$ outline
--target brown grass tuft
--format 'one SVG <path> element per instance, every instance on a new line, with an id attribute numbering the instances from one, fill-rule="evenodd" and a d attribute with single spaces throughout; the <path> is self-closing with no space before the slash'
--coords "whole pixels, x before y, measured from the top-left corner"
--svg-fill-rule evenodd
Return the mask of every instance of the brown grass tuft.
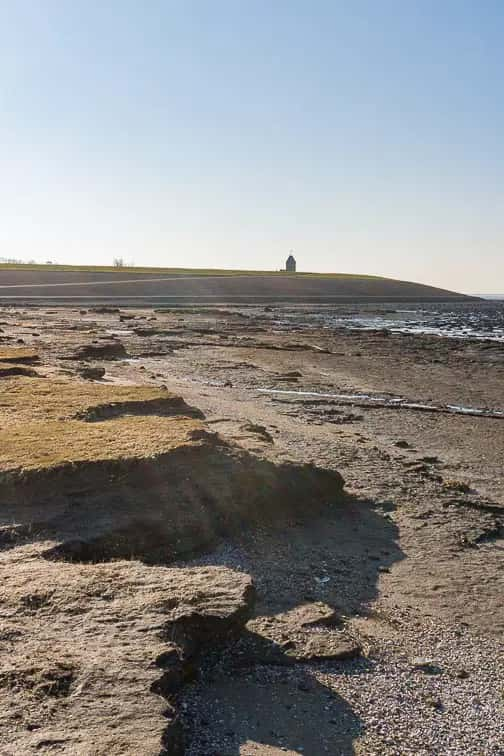
<path id="1" fill-rule="evenodd" d="M 82 462 L 118 459 L 153 458 L 178 446 L 197 445 L 199 441 L 191 435 L 204 428 L 195 411 L 180 398 L 163 389 L 148 387 L 113 386 L 42 379 L 17 378 L 7 378 L 3 381 L 0 402 L 0 473 L 48 468 Z"/>
<path id="2" fill-rule="evenodd" d="M 8 348 L 2 347 L 0 350 L 0 363 L 9 362 L 31 364 L 39 362 L 39 356 L 37 352 L 29 348 Z"/>

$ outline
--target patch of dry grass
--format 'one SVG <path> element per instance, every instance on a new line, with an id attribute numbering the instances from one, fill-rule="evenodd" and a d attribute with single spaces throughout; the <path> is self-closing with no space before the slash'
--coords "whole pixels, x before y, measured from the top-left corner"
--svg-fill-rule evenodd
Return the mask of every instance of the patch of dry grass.
<path id="1" fill-rule="evenodd" d="M 25 470 L 48 469 L 64 465 L 98 461 L 154 458 L 176 448 L 198 445 L 198 441 L 194 440 L 193 433 L 203 428 L 200 421 L 185 417 L 127 416 L 100 423 L 89 423 L 73 420 L 61 421 L 33 422 L 9 429 L 8 433 L 0 432 L 0 471 L 6 473 Z"/>
<path id="2" fill-rule="evenodd" d="M 2 347 L 0 350 L 0 363 L 6 362 L 21 363 L 26 363 L 31 364 L 39 361 L 39 356 L 37 352 L 29 348 L 16 348 Z"/>
<path id="3" fill-rule="evenodd" d="M 25 423 L 33 421 L 46 421 L 70 419 L 85 415 L 92 410 L 115 405 L 123 405 L 127 411 L 127 404 L 143 402 L 147 405 L 152 402 L 163 402 L 179 408 L 178 414 L 182 414 L 182 410 L 185 405 L 189 414 L 190 409 L 181 398 L 161 388 L 145 386 L 124 386 L 50 379 L 30 380 L 16 377 L 2 381 L 2 391 L 0 395 L 0 422 L 3 427 L 5 423 Z"/>
<path id="4" fill-rule="evenodd" d="M 120 459 L 152 458 L 181 446 L 199 444 L 192 435 L 203 428 L 201 421 L 190 417 L 191 409 L 178 397 L 165 390 L 153 387 L 113 386 L 31 378 L 11 378 L 3 380 L 0 398 L 0 472 L 7 473 L 26 470 L 45 469 L 74 463 Z M 106 418 L 105 410 L 112 410 L 111 417 L 100 422 L 85 422 L 89 414 L 95 419 Z"/>

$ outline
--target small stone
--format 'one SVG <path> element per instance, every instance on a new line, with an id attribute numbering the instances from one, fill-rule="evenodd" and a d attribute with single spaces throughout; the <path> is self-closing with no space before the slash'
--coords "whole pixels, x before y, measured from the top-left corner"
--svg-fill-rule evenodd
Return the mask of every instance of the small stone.
<path id="1" fill-rule="evenodd" d="M 304 681 L 300 681 L 297 686 L 298 690 L 299 690 L 303 692 L 308 692 L 312 689 L 311 688 L 308 682 Z"/>
<path id="2" fill-rule="evenodd" d="M 458 669 L 455 673 L 455 677 L 459 679 L 465 679 L 469 678 L 469 674 L 467 670 L 460 668 L 462 669 Z"/>
<path id="3" fill-rule="evenodd" d="M 87 366 L 79 369 L 79 375 L 83 378 L 87 380 L 98 380 L 103 378 L 106 372 L 103 367 L 95 366 Z"/>
<path id="4" fill-rule="evenodd" d="M 444 708 L 441 699 L 438 697 L 430 694 L 426 694 L 424 698 L 425 703 L 433 708 L 438 711 L 442 711 Z"/>
<path id="5" fill-rule="evenodd" d="M 411 663 L 414 670 L 421 671 L 427 674 L 439 674 L 442 669 L 431 660 L 427 658 L 417 657 L 412 659 Z"/>

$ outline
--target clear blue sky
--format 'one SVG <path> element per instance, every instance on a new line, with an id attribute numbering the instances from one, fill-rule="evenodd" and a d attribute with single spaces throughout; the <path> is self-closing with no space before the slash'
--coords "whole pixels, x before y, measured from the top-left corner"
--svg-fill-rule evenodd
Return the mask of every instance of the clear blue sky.
<path id="1" fill-rule="evenodd" d="M 504 3 L 500 0 L 351 0 L 247 0 L 145 0 L 0 0 L 0 256 L 108 265 L 116 255 L 139 264 L 210 267 L 279 268 L 292 247 L 302 270 L 374 273 L 438 284 L 470 292 L 492 293 L 504 291 Z"/>

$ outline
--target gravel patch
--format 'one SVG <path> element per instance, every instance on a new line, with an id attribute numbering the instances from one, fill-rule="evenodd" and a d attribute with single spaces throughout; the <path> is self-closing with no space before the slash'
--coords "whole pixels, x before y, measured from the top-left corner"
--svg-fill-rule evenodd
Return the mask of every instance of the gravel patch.
<path id="1" fill-rule="evenodd" d="M 452 628 L 436 620 L 418 620 L 413 611 L 397 609 L 392 617 L 380 613 L 378 601 L 369 616 L 350 619 L 347 626 L 362 643 L 367 655 L 355 660 L 282 666 L 254 665 L 244 668 L 235 668 L 232 645 L 203 665 L 200 680 L 185 689 L 181 703 L 189 743 L 188 756 L 268 756 L 282 753 L 341 756 L 351 754 L 398 756 L 457 755 L 502 756 L 504 752 L 504 665 L 503 644 L 474 634 L 462 625 Z M 238 569 L 246 567 L 246 557 L 239 549 L 227 546 L 210 560 L 229 561 Z"/>
<path id="2" fill-rule="evenodd" d="M 421 624 L 413 622 L 405 614 L 394 618 L 400 622 L 400 638 L 381 640 L 370 665 L 356 676 L 360 661 L 336 674 L 329 666 L 320 667 L 313 672 L 316 679 L 344 698 L 363 722 L 364 733 L 358 745 L 358 752 L 368 754 L 410 755 L 435 754 L 476 754 L 494 756 L 504 754 L 504 665 L 503 644 L 477 636 L 461 629 L 452 629 L 436 621 Z M 419 667 L 419 659 L 429 663 Z"/>

